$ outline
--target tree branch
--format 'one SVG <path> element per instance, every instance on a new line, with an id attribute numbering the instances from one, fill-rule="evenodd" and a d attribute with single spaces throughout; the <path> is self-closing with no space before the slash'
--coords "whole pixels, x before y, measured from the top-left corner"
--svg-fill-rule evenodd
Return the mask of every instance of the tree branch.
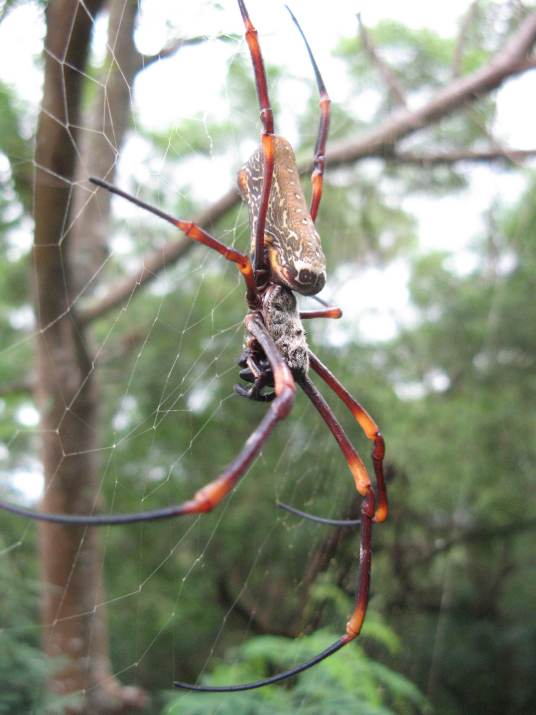
<path id="1" fill-rule="evenodd" d="M 178 240 L 169 243 L 158 250 L 150 253 L 143 259 L 142 267 L 137 273 L 122 280 L 112 287 L 105 297 L 79 313 L 79 322 L 85 323 L 101 317 L 113 308 L 123 304 L 141 287 L 154 280 L 163 269 L 172 265 L 187 254 L 196 243 L 182 235 Z M 235 206 L 239 201 L 238 189 L 231 189 L 210 207 L 199 215 L 194 221 L 203 227 L 209 227 Z"/>
<path id="2" fill-rule="evenodd" d="M 227 610 L 238 616 L 247 623 L 250 629 L 255 633 L 261 635 L 275 635 L 290 638 L 296 638 L 299 634 L 292 629 L 279 627 L 270 615 L 261 612 L 256 604 L 246 603 L 246 598 L 239 596 L 234 596 L 224 575 L 220 575 L 217 581 L 218 595 L 218 599 L 223 607 Z"/>
<path id="3" fill-rule="evenodd" d="M 452 77 L 455 78 L 459 77 L 461 72 L 461 66 L 467 41 L 469 30 L 475 19 L 478 11 L 478 0 L 474 0 L 465 14 L 462 20 L 459 33 L 458 38 L 453 56 L 452 67 Z"/>
<path id="4" fill-rule="evenodd" d="M 536 68 L 536 56 L 530 56 L 525 59 L 519 62 L 517 68 L 517 73 L 522 73 Z"/>
<path id="5" fill-rule="evenodd" d="M 138 54 L 139 60 L 139 65 L 137 72 L 142 71 L 158 61 L 171 57 L 184 47 L 193 46 L 200 44 L 207 41 L 207 36 L 196 36 L 187 38 L 176 38 L 158 52 L 152 55 Z M 227 41 L 234 36 L 227 34 L 216 35 L 214 39 Z"/>
<path id="6" fill-rule="evenodd" d="M 402 107 L 407 107 L 407 102 L 402 87 L 395 74 L 379 53 L 362 21 L 361 14 L 357 12 L 357 17 L 361 42 L 366 53 L 372 62 L 377 68 L 384 81 L 395 104 Z"/>
<path id="7" fill-rule="evenodd" d="M 438 556 L 457 546 L 466 544 L 487 542 L 502 539 L 514 538 L 518 534 L 536 529 L 536 517 L 528 519 L 514 522 L 494 527 L 486 527 L 470 529 L 455 536 L 449 539 L 445 539 L 435 546 L 427 553 L 420 556 L 408 564 L 408 568 L 425 565 Z"/>
<path id="8" fill-rule="evenodd" d="M 524 20 L 516 33 L 512 36 L 503 49 L 488 64 L 469 75 L 454 80 L 438 92 L 427 102 L 418 109 L 400 111 L 385 121 L 379 126 L 365 133 L 356 140 L 343 141 L 332 147 L 327 156 L 328 165 L 331 169 L 354 162 L 365 157 L 378 156 L 386 152 L 391 154 L 393 145 L 397 142 L 453 113 L 468 103 L 497 88 L 508 78 L 534 67 L 534 59 L 528 60 L 527 55 L 536 41 L 536 13 L 532 13 Z"/>
<path id="9" fill-rule="evenodd" d="M 456 151 L 420 154 L 415 152 L 394 152 L 385 156 L 386 161 L 391 161 L 402 164 L 416 164 L 424 167 L 429 166 L 448 164 L 453 164 L 461 162 L 469 162 L 482 163 L 494 161 L 502 161 L 510 163 L 521 163 L 526 159 L 536 156 L 536 148 L 527 150 L 511 149 L 497 147 L 492 149 L 480 150 L 460 150 Z"/>

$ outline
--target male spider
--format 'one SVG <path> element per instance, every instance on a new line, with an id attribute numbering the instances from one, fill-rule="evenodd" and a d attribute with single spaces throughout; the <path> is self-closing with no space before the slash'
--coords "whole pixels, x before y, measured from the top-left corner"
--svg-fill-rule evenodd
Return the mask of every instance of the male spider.
<path id="1" fill-rule="evenodd" d="M 314 156 L 311 206 L 307 209 L 292 149 L 287 141 L 274 133 L 274 122 L 269 100 L 265 70 L 256 31 L 250 19 L 243 0 L 238 0 L 254 71 L 262 125 L 261 144 L 239 172 L 238 181 L 240 191 L 249 208 L 252 262 L 249 257 L 223 244 L 196 224 L 173 217 L 100 179 L 90 178 L 94 184 L 122 197 L 160 217 L 237 265 L 245 280 L 248 312 L 245 317 L 246 343 L 239 364 L 242 368 L 240 376 L 251 385 L 248 389 L 238 384 L 234 390 L 243 397 L 270 404 L 267 412 L 236 458 L 219 476 L 197 492 L 192 499 L 177 505 L 139 513 L 102 515 L 54 514 L 35 511 L 0 501 L 0 508 L 24 516 L 43 521 L 86 526 L 113 525 L 156 520 L 201 513 L 212 510 L 238 482 L 260 451 L 278 421 L 286 417 L 292 408 L 297 384 L 302 388 L 332 433 L 346 459 L 362 501 L 360 525 L 360 567 L 355 608 L 346 626 L 346 633 L 310 660 L 271 677 L 240 685 L 209 687 L 176 682 L 175 687 L 191 690 L 221 692 L 248 690 L 284 680 L 309 668 L 336 652 L 359 634 L 366 613 L 370 579 L 372 522 L 382 522 L 387 516 L 387 497 L 383 471 L 384 440 L 374 421 L 322 362 L 308 349 L 301 318 L 336 318 L 342 315 L 337 308 L 326 308 L 299 314 L 293 290 L 304 295 L 314 295 L 322 289 L 326 278 L 324 257 L 314 224 L 321 199 L 330 113 L 330 100 L 309 44 L 294 15 L 289 11 L 305 43 L 319 89 L 321 114 Z M 364 464 L 328 405 L 308 376 L 310 366 L 345 405 L 373 443 L 372 456 L 378 492 L 377 499 Z M 333 523 L 291 508 L 284 507 L 306 518 Z"/>

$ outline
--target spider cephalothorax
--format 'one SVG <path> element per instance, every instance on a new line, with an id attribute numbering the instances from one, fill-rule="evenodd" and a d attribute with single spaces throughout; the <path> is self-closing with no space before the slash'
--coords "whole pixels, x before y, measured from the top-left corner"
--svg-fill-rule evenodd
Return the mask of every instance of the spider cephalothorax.
<path id="1" fill-rule="evenodd" d="M 277 347 L 294 376 L 298 378 L 307 373 L 309 366 L 308 347 L 302 322 L 298 311 L 296 299 L 292 291 L 282 285 L 272 284 L 266 291 L 263 296 L 262 316 L 267 329 Z"/>
<path id="2" fill-rule="evenodd" d="M 176 687 L 192 690 L 221 691 L 249 690 L 287 679 L 331 656 L 359 634 L 367 608 L 370 577 L 372 524 L 387 518 L 387 497 L 383 472 L 384 442 L 377 425 L 367 412 L 308 347 L 301 318 L 340 318 L 342 313 L 337 308 L 325 307 L 315 311 L 299 312 L 293 292 L 314 296 L 325 284 L 325 260 L 314 224 L 322 195 L 330 101 L 310 47 L 296 19 L 292 16 L 304 40 L 313 68 L 320 95 L 321 116 L 314 156 L 310 210 L 306 206 L 292 150 L 287 141 L 275 135 L 264 66 L 256 32 L 243 1 L 238 0 L 254 70 L 262 124 L 261 145 L 238 174 L 240 190 L 249 207 L 252 244 L 252 258 L 222 243 L 196 223 L 177 218 L 98 178 L 91 178 L 93 184 L 122 197 L 168 222 L 192 239 L 208 247 L 236 265 L 245 280 L 248 311 L 245 317 L 246 345 L 240 361 L 241 377 L 252 385 L 248 390 L 239 385 L 234 388 L 241 395 L 270 405 L 234 460 L 217 476 L 186 501 L 145 512 L 118 514 L 47 513 L 0 501 L 0 508 L 28 518 L 67 525 L 99 526 L 147 522 L 210 512 L 231 491 L 258 455 L 277 424 L 290 413 L 298 384 L 303 390 L 337 442 L 353 477 L 356 489 L 362 498 L 360 528 L 359 573 L 355 607 L 347 623 L 345 634 L 313 658 L 284 672 L 251 683 L 214 687 L 176 682 Z M 334 394 L 343 402 L 373 445 L 372 455 L 376 484 L 374 488 L 364 464 L 327 403 L 308 375 L 310 367 Z M 302 512 L 296 512 L 306 518 L 316 518 Z"/>
<path id="3" fill-rule="evenodd" d="M 268 332 L 295 379 L 300 380 L 307 375 L 309 367 L 309 351 L 295 296 L 289 288 L 271 282 L 261 295 L 261 307 L 258 313 Z M 245 348 L 238 363 L 242 369 L 239 375 L 242 379 L 253 384 L 251 388 L 246 389 L 240 385 L 234 385 L 235 392 L 241 396 L 257 401 L 268 402 L 275 398 L 275 391 L 263 392 L 263 388 L 274 388 L 274 383 L 271 367 L 256 339 L 249 335 L 246 339 Z"/>

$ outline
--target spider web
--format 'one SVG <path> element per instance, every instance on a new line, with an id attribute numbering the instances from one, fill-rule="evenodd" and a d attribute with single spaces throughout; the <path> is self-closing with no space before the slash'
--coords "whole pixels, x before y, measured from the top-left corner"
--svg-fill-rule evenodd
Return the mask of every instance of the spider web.
<path id="1" fill-rule="evenodd" d="M 295 629 L 303 604 L 297 596 L 329 541 L 325 531 L 276 510 L 280 500 L 337 518 L 346 517 L 355 498 L 345 464 L 325 426 L 314 415 L 303 397 L 298 397 L 294 410 L 230 496 L 211 515 L 99 531 L 106 594 L 95 605 L 111 622 L 113 674 L 126 682 L 137 683 L 146 670 L 167 663 L 161 687 L 185 671 L 193 680 L 211 670 L 224 651 L 245 642 L 284 611 L 281 628 Z M 130 295 L 91 326 L 92 374 L 98 379 L 101 396 L 98 491 L 110 512 L 139 511 L 182 501 L 217 474 L 234 457 L 267 408 L 238 399 L 231 388 L 238 379 L 236 363 L 243 341 L 244 288 L 235 267 L 197 246 L 142 288 L 133 283 Z M 188 218 L 196 215 L 234 184 L 236 171 L 256 145 L 259 129 L 249 61 L 235 4 L 205 2 L 169 14 L 169 3 L 143 4 L 136 37 L 138 49 L 148 57 L 178 37 L 200 37 L 200 43 L 183 48 L 139 73 L 129 92 L 133 126 L 117 160 L 115 183 L 170 212 Z M 322 346 L 352 360 L 356 341 L 388 339 L 415 319 L 407 300 L 407 263 L 395 259 L 387 267 L 370 260 L 366 268 L 340 264 L 329 280 L 324 296 L 344 308 L 344 323 L 321 322 L 308 326 L 315 349 Z M 114 198 L 106 252 L 84 280 L 70 306 L 78 309 L 103 299 L 117 282 L 140 274 L 143 256 L 163 250 L 177 236 L 154 218 Z M 264 57 L 283 68 L 275 73 L 273 98 L 279 131 L 295 143 L 304 139 L 297 108 L 314 96 L 310 66 L 287 15 L 251 2 L 250 10 L 261 35 Z M 35 404 L 27 395 L 14 410 L 12 428 L 4 442 L 4 474 L 20 503 L 35 503 L 44 483 L 38 453 L 41 436 Z M 341 67 L 330 55 L 353 9 L 341 1 L 322 24 L 313 47 L 334 101 L 344 104 L 348 80 L 329 86 Z M 25 366 L 36 334 L 27 304 L 9 315 L 15 337 L 1 353 Z M 9 531 L 1 557 L 15 556 L 20 564 L 35 547 L 35 524 L 18 521 Z M 224 242 L 246 252 L 248 244 L 247 212 L 240 207 L 213 231 Z M 93 64 L 99 66 L 108 52 L 117 62 L 116 50 L 108 44 L 104 17 L 94 23 Z M 8 260 L 16 261 L 28 248 L 29 226 L 24 222 L 10 234 Z M 429 235 L 430 203 L 405 198 L 406 208 L 419 211 L 424 232 Z M 93 70 L 87 77 L 88 93 L 107 92 L 106 77 Z M 340 410 L 336 410 L 364 456 L 370 448 Z M 308 20 L 308 35 L 315 33 L 309 4 L 294 2 L 293 11 Z M 459 254 L 472 259 L 467 242 L 478 226 L 476 222 L 460 235 Z M 11 633 L 41 631 L 38 615 L 30 624 L 6 624 Z M 326 624 L 336 633 L 343 631 L 343 622 L 330 610 Z M 352 255 L 354 235 L 342 234 L 341 254 Z M 412 397 L 419 385 L 398 385 L 402 397 Z M 24 6 L 9 21 L 27 23 Z M 334 116 L 332 135 L 336 137 L 344 121 Z M 310 125 L 305 143 L 313 143 L 317 124 Z M 32 15 L 32 27 L 43 28 L 43 18 Z M 74 226 L 82 219 L 84 205 L 71 219 Z M 36 97 L 33 89 L 20 88 L 20 96 Z M 464 501 L 464 481 L 457 486 L 460 505 Z M 251 95 L 239 100 L 247 78 Z M 379 286 L 382 279 L 393 287 L 389 293 Z M 305 456 L 323 454 L 321 463 Z M 432 377 L 440 391 L 442 375 Z M 190 672 L 183 659 L 196 661 Z M 378 167 L 367 167 L 372 179 Z"/>

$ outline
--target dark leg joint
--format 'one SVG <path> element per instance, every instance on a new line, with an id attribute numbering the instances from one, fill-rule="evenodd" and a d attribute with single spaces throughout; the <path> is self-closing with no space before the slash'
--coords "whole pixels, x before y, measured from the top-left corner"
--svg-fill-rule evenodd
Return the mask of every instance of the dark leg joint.
<path id="1" fill-rule="evenodd" d="M 254 401 L 265 402 L 269 402 L 273 401 L 276 396 L 275 392 L 265 394 L 261 394 L 259 390 L 256 385 L 254 385 L 248 389 L 238 384 L 234 384 L 234 389 L 235 393 L 240 396 Z"/>

